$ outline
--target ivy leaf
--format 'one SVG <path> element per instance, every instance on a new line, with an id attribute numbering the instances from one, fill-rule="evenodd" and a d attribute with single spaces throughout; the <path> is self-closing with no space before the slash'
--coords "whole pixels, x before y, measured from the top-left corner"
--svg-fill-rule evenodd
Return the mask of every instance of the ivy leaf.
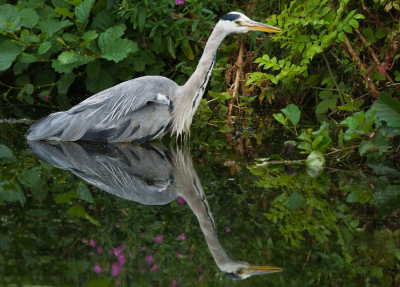
<path id="1" fill-rule="evenodd" d="M 90 11 L 95 1 L 96 0 L 84 0 L 83 2 L 76 6 L 75 7 L 75 13 L 77 21 L 81 23 L 85 22 L 88 18 L 89 17 Z"/>
<path id="2" fill-rule="evenodd" d="M 379 100 L 375 101 L 373 105 L 376 109 L 376 118 L 381 121 L 385 121 L 388 127 L 400 127 L 400 101 L 397 99 L 393 99 L 390 95 L 385 93 L 381 93 Z"/>
<path id="3" fill-rule="evenodd" d="M 100 48 L 102 52 L 101 57 L 111 61 L 111 60 L 117 63 L 127 57 L 130 52 L 137 52 L 138 48 L 137 44 L 130 40 L 119 38 L 124 34 L 124 29 L 120 26 L 115 26 L 110 28 L 106 31 L 100 35 L 98 43 Z"/>
<path id="4" fill-rule="evenodd" d="M 15 44 L 10 40 L 5 40 L 7 41 L 2 42 L 0 46 L 0 70 L 4 71 L 8 69 L 19 54 L 22 52 L 23 48 Z"/>
<path id="5" fill-rule="evenodd" d="M 285 109 L 281 109 L 281 110 L 285 115 L 292 123 L 295 127 L 297 125 L 300 119 L 301 113 L 299 109 L 296 105 L 290 104 Z M 275 118 L 275 115 L 274 116 Z"/>
<path id="6" fill-rule="evenodd" d="M 40 46 L 37 53 L 39 54 L 37 55 L 40 55 L 46 53 L 51 47 L 52 46 L 51 42 L 43 42 Z"/>
<path id="7" fill-rule="evenodd" d="M 90 203 L 93 203 L 93 199 L 91 194 L 88 188 L 85 184 L 80 184 L 77 189 L 76 192 L 77 196 L 81 199 Z"/>

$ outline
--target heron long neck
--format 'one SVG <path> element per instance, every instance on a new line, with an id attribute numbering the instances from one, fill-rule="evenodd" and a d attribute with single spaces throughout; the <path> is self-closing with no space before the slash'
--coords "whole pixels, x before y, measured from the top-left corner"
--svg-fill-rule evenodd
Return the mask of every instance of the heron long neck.
<path id="1" fill-rule="evenodd" d="M 196 216 L 205 237 L 206 241 L 216 263 L 221 270 L 225 272 L 225 266 L 232 261 L 223 248 L 217 236 L 217 232 L 216 227 L 210 208 L 200 181 L 192 165 L 191 161 L 187 162 L 190 158 L 189 156 L 183 156 L 183 154 L 178 154 L 176 162 L 178 173 L 175 177 L 177 182 L 176 182 L 181 195 L 186 201 Z"/>
<path id="2" fill-rule="evenodd" d="M 192 119 L 198 107 L 209 80 L 216 61 L 216 54 L 219 46 L 228 33 L 224 30 L 222 26 L 217 24 L 206 44 L 203 54 L 195 71 L 186 83 L 185 85 L 180 88 L 179 93 L 174 104 L 174 109 L 173 113 L 174 117 L 173 133 L 180 135 L 184 132 L 189 132 Z"/>

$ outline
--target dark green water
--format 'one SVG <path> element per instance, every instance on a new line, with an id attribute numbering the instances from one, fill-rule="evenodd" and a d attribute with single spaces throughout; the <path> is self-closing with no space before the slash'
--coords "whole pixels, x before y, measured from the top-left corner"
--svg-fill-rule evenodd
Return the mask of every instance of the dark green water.
<path id="1" fill-rule="evenodd" d="M 399 172 L 378 162 L 366 166 L 356 163 L 330 164 L 320 174 L 307 170 L 305 166 L 266 165 L 256 159 L 280 152 L 283 144 L 268 137 L 258 146 L 255 142 L 237 139 L 228 146 L 225 135 L 210 136 L 202 141 L 195 141 L 196 132 L 192 134 L 191 151 L 174 145 L 138 146 L 125 145 L 107 146 L 74 143 L 62 145 L 25 143 L 23 135 L 28 125 L 18 124 L 0 124 L 0 217 L 0 286 L 273 286 L 396 286 L 400 279 L 400 201 Z M 256 265 L 269 265 L 283 267 L 283 272 L 254 276 L 235 282 L 220 269 L 241 260 Z M 225 263 L 217 258 L 226 253 Z M 213 225 L 218 233 L 219 242 L 214 235 Z M 187 197 L 184 202 L 176 196 Z M 209 245 L 215 249 L 210 253 Z"/>

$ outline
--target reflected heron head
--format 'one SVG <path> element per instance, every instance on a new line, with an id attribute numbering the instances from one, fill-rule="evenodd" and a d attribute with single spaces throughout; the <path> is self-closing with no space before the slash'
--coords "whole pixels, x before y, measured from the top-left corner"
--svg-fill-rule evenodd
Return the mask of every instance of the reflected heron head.
<path id="1" fill-rule="evenodd" d="M 227 264 L 224 269 L 224 274 L 234 280 L 242 280 L 254 275 L 258 275 L 274 273 L 283 271 L 283 269 L 279 267 L 271 266 L 264 266 L 250 265 L 249 263 L 245 262 L 234 262 Z"/>

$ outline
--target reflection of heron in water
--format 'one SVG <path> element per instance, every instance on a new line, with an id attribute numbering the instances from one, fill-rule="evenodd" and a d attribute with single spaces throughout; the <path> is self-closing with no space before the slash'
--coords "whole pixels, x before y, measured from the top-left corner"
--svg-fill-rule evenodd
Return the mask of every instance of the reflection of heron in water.
<path id="1" fill-rule="evenodd" d="M 59 168 L 66 169 L 99 188 L 119 197 L 149 205 L 161 205 L 166 204 L 180 196 L 184 198 L 198 219 L 199 223 L 211 252 L 220 270 L 234 279 L 244 279 L 253 275 L 277 272 L 282 271 L 280 267 L 250 265 L 246 262 L 232 260 L 224 250 L 219 241 L 215 223 L 203 189 L 192 163 L 189 151 L 178 151 L 170 153 L 165 147 L 160 144 L 145 145 L 139 146 L 130 144 L 110 145 L 105 146 L 70 142 L 54 145 L 44 142 L 27 142 L 33 153 L 41 159 Z"/>

